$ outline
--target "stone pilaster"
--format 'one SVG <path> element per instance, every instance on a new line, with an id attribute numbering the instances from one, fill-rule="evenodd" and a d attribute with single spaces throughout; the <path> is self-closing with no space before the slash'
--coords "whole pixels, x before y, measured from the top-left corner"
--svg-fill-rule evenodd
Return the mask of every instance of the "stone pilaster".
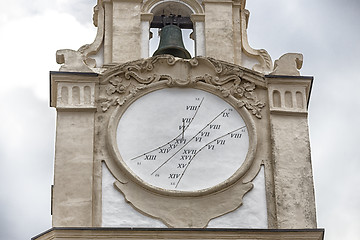
<path id="1" fill-rule="evenodd" d="M 307 103 L 309 98 L 312 80 L 312 77 L 290 76 L 271 76 L 267 76 L 270 111 L 270 123 L 271 133 L 272 155 L 274 174 L 275 200 L 278 229 L 316 228 L 316 217 L 314 193 L 313 179 L 311 161 L 307 113 Z"/>
<path id="2" fill-rule="evenodd" d="M 51 72 L 51 106 L 57 109 L 56 139 L 55 148 L 54 183 L 52 201 L 53 227 L 92 227 L 93 187 L 93 162 L 94 126 L 95 102 L 97 78 L 97 74 L 86 73 Z"/>

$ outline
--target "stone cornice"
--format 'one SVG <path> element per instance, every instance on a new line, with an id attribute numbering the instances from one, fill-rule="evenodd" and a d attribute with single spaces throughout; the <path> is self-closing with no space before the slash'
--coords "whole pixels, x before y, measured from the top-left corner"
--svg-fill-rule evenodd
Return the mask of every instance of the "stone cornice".
<path id="1" fill-rule="evenodd" d="M 83 239 L 107 239 L 111 238 L 122 239 L 152 239 L 156 236 L 157 239 L 176 239 L 180 240 L 191 239 L 212 239 L 263 240 L 281 239 L 294 240 L 324 240 L 324 229 L 179 229 L 175 228 L 171 229 L 155 228 L 148 229 L 142 228 L 60 228 L 52 228 L 45 232 L 32 238 L 32 240 L 45 240 L 52 239 L 54 240 L 75 238 L 80 240 Z"/>

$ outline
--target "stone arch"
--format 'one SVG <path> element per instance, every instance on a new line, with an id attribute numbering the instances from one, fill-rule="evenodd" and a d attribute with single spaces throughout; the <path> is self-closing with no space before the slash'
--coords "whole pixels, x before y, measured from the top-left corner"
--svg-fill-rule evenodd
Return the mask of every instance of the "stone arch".
<path id="1" fill-rule="evenodd" d="M 150 24 L 152 20 L 153 16 L 168 15 L 171 13 L 176 15 L 180 15 L 183 17 L 189 17 L 193 23 L 193 31 L 191 39 L 194 40 L 194 46 L 190 48 L 194 50 L 194 56 L 205 56 L 205 28 L 204 21 L 205 19 L 204 10 L 200 3 L 196 0 L 148 0 L 142 5 L 141 12 L 142 14 L 141 19 L 141 38 L 142 44 L 141 57 L 145 58 L 149 57 L 149 45 L 146 44 L 151 37 L 149 34 Z"/>
<path id="2" fill-rule="evenodd" d="M 181 0 L 183 1 L 177 0 L 147 0 L 142 7 L 142 13 L 152 13 L 156 14 L 156 10 L 162 5 L 162 9 L 164 7 L 168 7 L 171 5 L 175 6 L 180 7 L 180 9 L 183 13 L 188 14 L 187 16 L 191 17 L 191 14 L 203 14 L 204 12 L 203 8 L 199 3 L 198 1 L 194 0 Z"/>

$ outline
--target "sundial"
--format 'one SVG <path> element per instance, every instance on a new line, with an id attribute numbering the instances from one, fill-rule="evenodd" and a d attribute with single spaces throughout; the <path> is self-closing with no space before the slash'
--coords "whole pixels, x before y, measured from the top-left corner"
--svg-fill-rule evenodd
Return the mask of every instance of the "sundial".
<path id="1" fill-rule="evenodd" d="M 213 94 L 202 90 L 187 88 L 168 88 L 149 93 L 130 105 L 120 119 L 117 131 L 117 143 L 119 150 L 121 163 L 137 181 L 165 191 L 205 191 L 215 186 L 220 186 L 238 177 L 238 173 L 247 155 L 249 144 L 249 137 L 246 125 L 240 114 L 227 102 Z"/>

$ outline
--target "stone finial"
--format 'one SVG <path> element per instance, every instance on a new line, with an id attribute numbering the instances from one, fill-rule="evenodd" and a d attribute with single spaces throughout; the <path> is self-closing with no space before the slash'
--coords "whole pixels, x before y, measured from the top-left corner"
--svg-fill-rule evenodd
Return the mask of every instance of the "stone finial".
<path id="1" fill-rule="evenodd" d="M 269 74 L 272 75 L 285 75 L 296 76 L 300 76 L 300 74 L 299 70 L 301 69 L 303 62 L 303 55 L 300 53 L 287 53 L 283 55 L 277 60 L 275 60 L 274 65 L 274 71 Z"/>

